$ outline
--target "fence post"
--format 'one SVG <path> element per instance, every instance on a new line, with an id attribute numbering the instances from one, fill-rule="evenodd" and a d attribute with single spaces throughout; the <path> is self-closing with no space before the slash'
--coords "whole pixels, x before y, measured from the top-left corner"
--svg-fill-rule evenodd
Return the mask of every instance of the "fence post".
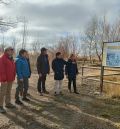
<path id="1" fill-rule="evenodd" d="M 84 67 L 82 65 L 82 77 L 84 74 Z"/>
<path id="2" fill-rule="evenodd" d="M 83 80 L 84 70 L 84 66 L 82 66 L 82 74 L 81 85 L 83 84 Z"/>
<path id="3" fill-rule="evenodd" d="M 103 93 L 103 89 L 104 79 L 104 66 L 101 66 L 101 70 L 100 81 L 100 93 L 102 94 Z"/>

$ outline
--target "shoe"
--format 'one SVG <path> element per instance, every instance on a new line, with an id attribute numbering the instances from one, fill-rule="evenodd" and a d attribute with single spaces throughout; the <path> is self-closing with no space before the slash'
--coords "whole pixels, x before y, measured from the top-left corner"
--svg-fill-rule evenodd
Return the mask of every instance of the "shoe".
<path id="1" fill-rule="evenodd" d="M 47 91 L 43 92 L 46 94 L 49 94 L 49 92 Z"/>
<path id="2" fill-rule="evenodd" d="M 43 96 L 43 93 L 40 93 L 40 96 Z"/>
<path id="3" fill-rule="evenodd" d="M 23 104 L 20 100 L 16 100 L 15 103 L 18 105 L 23 105 Z"/>
<path id="4" fill-rule="evenodd" d="M 76 94 L 80 94 L 78 92 L 74 92 Z"/>
<path id="5" fill-rule="evenodd" d="M 4 113 L 2 114 L 6 113 L 6 111 L 3 107 L 0 107 L 0 113 Z"/>
<path id="6" fill-rule="evenodd" d="M 8 108 L 12 109 L 17 107 L 16 106 L 10 103 L 8 104 L 4 107 Z"/>
<path id="7" fill-rule="evenodd" d="M 31 96 L 28 92 L 27 95 L 27 96 Z"/>
<path id="8" fill-rule="evenodd" d="M 25 97 L 25 98 L 22 99 L 22 100 L 27 102 L 31 100 L 29 99 Z"/>
<path id="9" fill-rule="evenodd" d="M 63 93 L 61 92 L 58 94 L 63 95 Z"/>
<path id="10" fill-rule="evenodd" d="M 55 92 L 54 95 L 55 96 L 59 95 Z"/>

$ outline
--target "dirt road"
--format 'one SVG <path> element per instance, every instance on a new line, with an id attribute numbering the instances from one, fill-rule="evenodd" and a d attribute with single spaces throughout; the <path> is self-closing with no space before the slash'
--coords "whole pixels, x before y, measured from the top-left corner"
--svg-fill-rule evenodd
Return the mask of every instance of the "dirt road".
<path id="1" fill-rule="evenodd" d="M 30 89 L 29 91 L 31 95 L 30 98 L 31 101 L 28 103 L 24 103 L 24 106 L 17 106 L 17 109 L 11 110 L 7 110 L 7 114 L 4 115 L 0 114 L 0 129 L 119 129 L 120 121 L 120 100 L 113 100 L 111 99 L 98 96 L 94 96 L 89 95 L 89 91 L 90 87 L 84 86 L 80 86 L 80 78 L 78 78 L 78 89 L 80 93 L 80 95 L 75 95 L 73 92 L 72 94 L 68 93 L 67 86 L 67 80 L 64 80 L 63 89 L 63 94 L 64 95 L 55 97 L 53 92 L 54 86 L 54 82 L 53 77 L 52 75 L 47 78 L 47 85 L 46 83 L 47 88 L 50 92 L 50 94 L 42 97 L 38 94 L 36 89 L 37 81 L 38 76 L 34 74 L 33 76 L 32 74 L 32 78 L 30 81 Z M 14 94 L 16 85 L 15 83 L 13 88 L 12 95 L 12 100 L 14 103 Z"/>

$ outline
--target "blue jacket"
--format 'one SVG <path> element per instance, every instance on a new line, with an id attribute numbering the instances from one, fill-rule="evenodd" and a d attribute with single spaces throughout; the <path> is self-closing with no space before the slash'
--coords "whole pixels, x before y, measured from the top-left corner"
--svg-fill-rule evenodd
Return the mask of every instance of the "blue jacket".
<path id="1" fill-rule="evenodd" d="M 16 70 L 18 79 L 29 78 L 30 76 L 29 63 L 28 65 L 27 59 L 21 56 L 17 56 L 16 61 Z"/>
<path id="2" fill-rule="evenodd" d="M 68 75 L 68 78 L 71 79 L 75 79 L 77 74 L 78 74 L 78 70 L 76 61 L 71 61 L 73 60 L 69 59 L 66 66 L 65 71 L 66 75 Z"/>
<path id="3" fill-rule="evenodd" d="M 62 59 L 56 58 L 55 58 L 52 63 L 52 68 L 54 72 L 54 79 L 57 80 L 63 80 L 64 78 L 64 66 L 66 65 L 66 61 Z"/>

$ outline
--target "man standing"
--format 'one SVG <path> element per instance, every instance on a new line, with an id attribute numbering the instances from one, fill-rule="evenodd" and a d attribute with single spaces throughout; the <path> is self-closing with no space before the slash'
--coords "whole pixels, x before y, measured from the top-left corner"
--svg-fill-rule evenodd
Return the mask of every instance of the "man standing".
<path id="1" fill-rule="evenodd" d="M 28 50 L 27 53 L 26 58 L 28 63 L 30 74 L 28 81 L 28 91 L 29 89 L 29 80 L 31 76 L 32 73 L 31 68 L 29 55 Z M 30 96 L 30 93 L 27 93 L 27 96 Z"/>
<path id="2" fill-rule="evenodd" d="M 54 73 L 55 85 L 55 96 L 61 94 L 62 94 L 62 82 L 64 78 L 64 66 L 66 65 L 66 61 L 62 58 L 62 54 L 59 52 L 56 53 L 56 57 L 53 61 L 52 64 L 52 68 Z"/>
<path id="3" fill-rule="evenodd" d="M 41 51 L 41 53 L 37 59 L 37 69 L 39 76 L 38 85 L 37 89 L 38 87 L 38 91 L 42 97 L 43 94 L 42 93 L 48 94 L 50 93 L 46 90 L 45 83 L 47 74 L 49 74 L 50 70 L 49 62 L 47 53 L 47 49 L 46 48 L 42 48 Z"/>
<path id="4" fill-rule="evenodd" d="M 27 99 L 28 84 L 28 79 L 30 76 L 29 64 L 28 63 L 26 58 L 27 52 L 26 50 L 22 49 L 21 49 L 18 56 L 16 60 L 16 65 L 17 77 L 18 85 L 16 89 L 15 99 L 16 99 L 15 103 L 19 105 L 20 105 L 24 104 L 20 101 L 19 96 L 20 93 L 24 93 L 22 95 L 23 98 L 21 99 L 24 101 L 29 101 L 28 97 Z"/>
<path id="5" fill-rule="evenodd" d="M 0 59 L 0 84 L 1 82 L 0 91 L 0 113 L 4 113 L 7 111 L 3 108 L 4 98 L 5 98 L 6 109 L 7 108 L 14 108 L 16 107 L 12 104 L 11 103 L 11 96 L 12 84 L 15 79 L 15 73 L 16 73 L 14 60 L 13 59 L 14 49 L 11 47 L 7 47 L 9 48 L 6 48 L 3 55 Z"/>

